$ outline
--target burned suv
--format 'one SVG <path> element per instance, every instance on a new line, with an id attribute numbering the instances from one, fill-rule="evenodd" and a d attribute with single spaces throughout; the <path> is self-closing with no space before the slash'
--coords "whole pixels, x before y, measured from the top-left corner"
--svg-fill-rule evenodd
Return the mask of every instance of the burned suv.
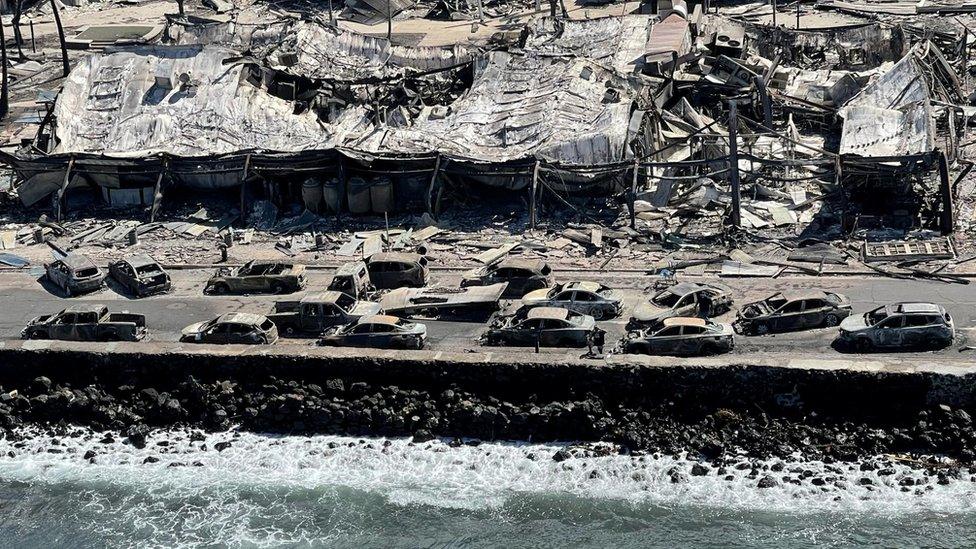
<path id="1" fill-rule="evenodd" d="M 855 350 L 862 351 L 881 348 L 944 347 L 950 345 L 954 339 L 954 324 L 948 312 L 940 305 L 929 303 L 897 303 L 879 307 L 862 315 L 853 315 L 843 320 L 840 325 L 839 339 L 841 343 L 851 345 Z"/>
<path id="2" fill-rule="evenodd" d="M 109 267 L 109 275 L 135 297 L 143 297 L 158 293 L 165 293 L 171 289 L 171 278 L 154 259 L 147 255 L 136 255 L 112 263 Z"/>
<path id="3" fill-rule="evenodd" d="M 86 256 L 79 254 L 69 254 L 63 258 L 45 265 L 45 275 L 48 280 L 63 291 L 67 297 L 97 290 L 103 286 L 106 274 Z"/>

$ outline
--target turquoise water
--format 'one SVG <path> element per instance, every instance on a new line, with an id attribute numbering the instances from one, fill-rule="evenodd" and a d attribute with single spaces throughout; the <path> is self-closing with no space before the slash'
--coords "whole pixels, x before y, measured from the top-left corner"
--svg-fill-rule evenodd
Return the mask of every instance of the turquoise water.
<path id="1" fill-rule="evenodd" d="M 0 441 L 0 454 L 15 453 L 0 460 L 0 539 L 6 547 L 188 546 L 201 547 L 757 547 L 865 546 L 976 547 L 976 485 L 966 479 L 905 492 L 894 479 L 921 475 L 906 468 L 886 477 L 848 467 L 834 475 L 848 479 L 837 487 L 785 484 L 761 490 L 745 471 L 735 470 L 731 482 L 713 474 L 672 484 L 670 471 L 690 469 L 682 459 L 616 456 L 572 459 L 558 464 L 549 458 L 558 446 L 486 444 L 452 449 L 440 442 L 416 447 L 403 440 L 367 440 L 332 437 L 308 438 L 216 435 L 197 444 L 171 434 L 154 436 L 144 451 L 119 443 L 99 444 L 80 436 L 57 441 L 37 436 L 21 448 Z M 786 463 L 820 472 L 823 463 Z M 91 464 L 81 456 L 92 447 L 99 453 Z M 218 453 L 213 445 L 227 439 L 232 446 Z M 872 478 L 871 487 L 858 484 L 865 477 Z M 155 446 L 164 437 L 170 445 Z"/>

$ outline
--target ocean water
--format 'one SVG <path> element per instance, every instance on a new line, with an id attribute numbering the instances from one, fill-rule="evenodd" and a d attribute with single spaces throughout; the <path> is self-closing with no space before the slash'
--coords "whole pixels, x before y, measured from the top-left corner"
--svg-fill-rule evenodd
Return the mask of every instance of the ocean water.
<path id="1" fill-rule="evenodd" d="M 561 445 L 491 444 L 453 448 L 441 441 L 415 445 L 406 440 L 360 439 L 337 437 L 273 437 L 242 433 L 220 433 L 192 443 L 187 433 L 156 433 L 141 451 L 121 442 L 99 443 L 100 434 L 54 438 L 35 432 L 23 443 L 0 441 L 0 547 L 493 547 L 852 547 L 976 547 L 976 485 L 967 477 L 941 485 L 931 479 L 923 486 L 900 487 L 899 478 L 922 479 L 921 472 L 897 465 L 893 476 L 858 470 L 857 463 L 828 471 L 822 463 L 788 462 L 785 468 L 800 467 L 845 480 L 821 487 L 807 481 L 759 489 L 747 470 L 729 469 L 735 479 L 725 480 L 714 472 L 673 484 L 672 471 L 689 472 L 692 464 L 680 458 L 583 457 L 555 463 L 551 458 Z M 95 450 L 94 464 L 83 457 L 88 450 Z M 227 440 L 232 445 L 218 452 L 216 444 Z"/>

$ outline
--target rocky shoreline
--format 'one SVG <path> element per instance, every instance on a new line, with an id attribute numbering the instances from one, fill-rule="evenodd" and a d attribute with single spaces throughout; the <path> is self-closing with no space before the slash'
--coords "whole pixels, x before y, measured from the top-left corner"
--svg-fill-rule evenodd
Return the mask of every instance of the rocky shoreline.
<path id="1" fill-rule="evenodd" d="M 897 461 L 930 469 L 938 478 L 961 477 L 975 459 L 976 431 L 968 411 L 939 404 L 894 417 L 875 416 L 853 419 L 791 408 L 788 413 L 768 413 L 753 403 L 734 406 L 627 397 L 613 400 L 587 392 L 572 398 L 552 399 L 529 394 L 524 400 L 502 399 L 453 386 L 435 392 L 332 378 L 318 384 L 268 376 L 251 379 L 200 381 L 190 375 L 150 387 L 94 381 L 82 383 L 40 376 L 16 385 L 5 385 L 0 392 L 0 423 L 7 437 L 14 437 L 26 427 L 47 425 L 60 430 L 70 425 L 114 433 L 139 448 L 153 429 L 188 428 L 216 432 L 232 429 L 277 434 L 327 434 L 361 436 L 412 437 L 418 444 L 441 436 L 460 446 L 462 439 L 493 440 L 610 442 L 611 451 L 636 455 L 685 453 L 702 467 L 675 472 L 674 481 L 730 466 L 744 457 L 757 460 L 801 458 L 829 463 L 863 461 L 883 471 L 886 464 L 873 461 L 878 455 L 898 455 Z M 549 457 L 557 462 L 571 458 L 579 451 L 592 456 L 592 444 L 585 450 L 564 449 Z M 934 455 L 948 458 L 940 462 L 910 457 Z M 765 477 L 759 469 L 753 471 L 760 481 Z"/>

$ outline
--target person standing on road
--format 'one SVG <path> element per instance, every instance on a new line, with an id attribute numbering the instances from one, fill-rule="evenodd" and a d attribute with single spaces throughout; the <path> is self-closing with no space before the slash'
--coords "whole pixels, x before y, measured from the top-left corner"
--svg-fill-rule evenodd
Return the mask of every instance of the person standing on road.
<path id="1" fill-rule="evenodd" d="M 707 319 L 712 313 L 713 304 L 711 295 L 707 292 L 702 292 L 699 294 L 698 305 L 698 315 L 700 318 Z"/>

